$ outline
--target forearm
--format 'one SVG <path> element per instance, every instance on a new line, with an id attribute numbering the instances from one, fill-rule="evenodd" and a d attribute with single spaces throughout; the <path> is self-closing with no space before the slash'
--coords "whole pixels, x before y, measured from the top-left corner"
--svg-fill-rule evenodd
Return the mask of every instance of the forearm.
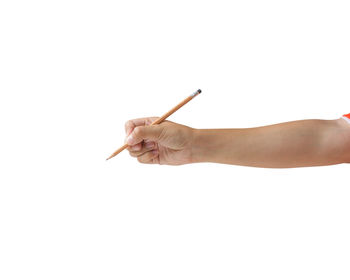
<path id="1" fill-rule="evenodd" d="M 346 161 L 345 151 L 344 151 L 348 133 L 343 126 L 342 120 L 303 120 L 261 127 L 242 129 L 200 129 L 194 131 L 194 144 L 192 150 L 192 162 L 211 162 L 240 165 L 249 166 L 279 168 L 326 165 L 342 163 Z"/>

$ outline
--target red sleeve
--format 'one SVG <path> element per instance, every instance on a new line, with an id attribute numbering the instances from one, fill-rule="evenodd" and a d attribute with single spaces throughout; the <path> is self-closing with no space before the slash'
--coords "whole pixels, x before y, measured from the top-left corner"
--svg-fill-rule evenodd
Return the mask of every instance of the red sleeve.
<path id="1" fill-rule="evenodd" d="M 350 124 L 350 113 L 348 114 L 346 114 L 341 117 L 345 120 Z"/>

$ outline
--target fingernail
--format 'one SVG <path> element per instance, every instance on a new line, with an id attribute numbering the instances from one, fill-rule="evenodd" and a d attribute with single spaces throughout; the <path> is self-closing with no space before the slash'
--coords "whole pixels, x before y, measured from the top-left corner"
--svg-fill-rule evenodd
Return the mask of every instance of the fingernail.
<path id="1" fill-rule="evenodd" d="M 150 149 L 154 147 L 154 143 L 150 142 L 148 143 L 144 146 L 148 149 Z"/>
<path id="2" fill-rule="evenodd" d="M 131 146 L 131 150 L 134 151 L 139 151 L 141 149 L 140 145 L 133 145 L 135 146 Z"/>
<path id="3" fill-rule="evenodd" d="M 126 142 L 128 145 L 132 145 L 134 140 L 132 134 L 131 134 L 126 138 Z"/>

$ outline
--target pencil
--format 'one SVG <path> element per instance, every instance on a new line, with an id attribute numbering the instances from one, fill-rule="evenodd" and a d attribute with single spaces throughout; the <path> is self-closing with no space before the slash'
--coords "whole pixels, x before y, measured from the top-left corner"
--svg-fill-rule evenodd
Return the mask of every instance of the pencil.
<path id="1" fill-rule="evenodd" d="M 198 90 L 186 98 L 181 102 L 177 105 L 162 116 L 157 119 L 152 123 L 150 124 L 153 125 L 159 124 L 162 122 L 179 109 L 191 100 L 196 96 L 201 93 L 201 90 L 199 88 Z M 122 151 L 128 147 L 128 144 L 125 144 L 118 149 L 111 155 L 105 160 L 108 160 L 114 157 L 120 153 Z"/>

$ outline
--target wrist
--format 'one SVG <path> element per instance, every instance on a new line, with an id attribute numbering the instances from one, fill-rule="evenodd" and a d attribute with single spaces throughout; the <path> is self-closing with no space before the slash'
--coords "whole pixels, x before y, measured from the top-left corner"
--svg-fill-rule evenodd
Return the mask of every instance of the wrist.
<path id="1" fill-rule="evenodd" d="M 200 153 L 201 155 L 200 147 L 198 144 L 200 140 L 201 136 L 201 131 L 202 130 L 193 128 L 192 131 L 192 136 L 191 151 L 191 162 L 189 163 L 196 163 L 200 162 Z"/>
<path id="2" fill-rule="evenodd" d="M 240 134 L 240 130 L 234 129 L 194 129 L 193 134 L 193 142 L 191 151 L 192 155 L 192 163 L 206 162 L 225 163 L 233 164 L 233 159 L 237 157 L 239 153 L 236 147 L 237 145 L 239 148 L 239 142 L 241 142 L 237 137 L 237 133 Z"/>
<path id="3" fill-rule="evenodd" d="M 216 133 L 212 130 L 208 129 L 193 129 L 193 139 L 191 149 L 191 163 L 210 162 L 216 161 L 214 159 L 216 151 L 217 151 L 216 147 L 217 137 Z"/>

